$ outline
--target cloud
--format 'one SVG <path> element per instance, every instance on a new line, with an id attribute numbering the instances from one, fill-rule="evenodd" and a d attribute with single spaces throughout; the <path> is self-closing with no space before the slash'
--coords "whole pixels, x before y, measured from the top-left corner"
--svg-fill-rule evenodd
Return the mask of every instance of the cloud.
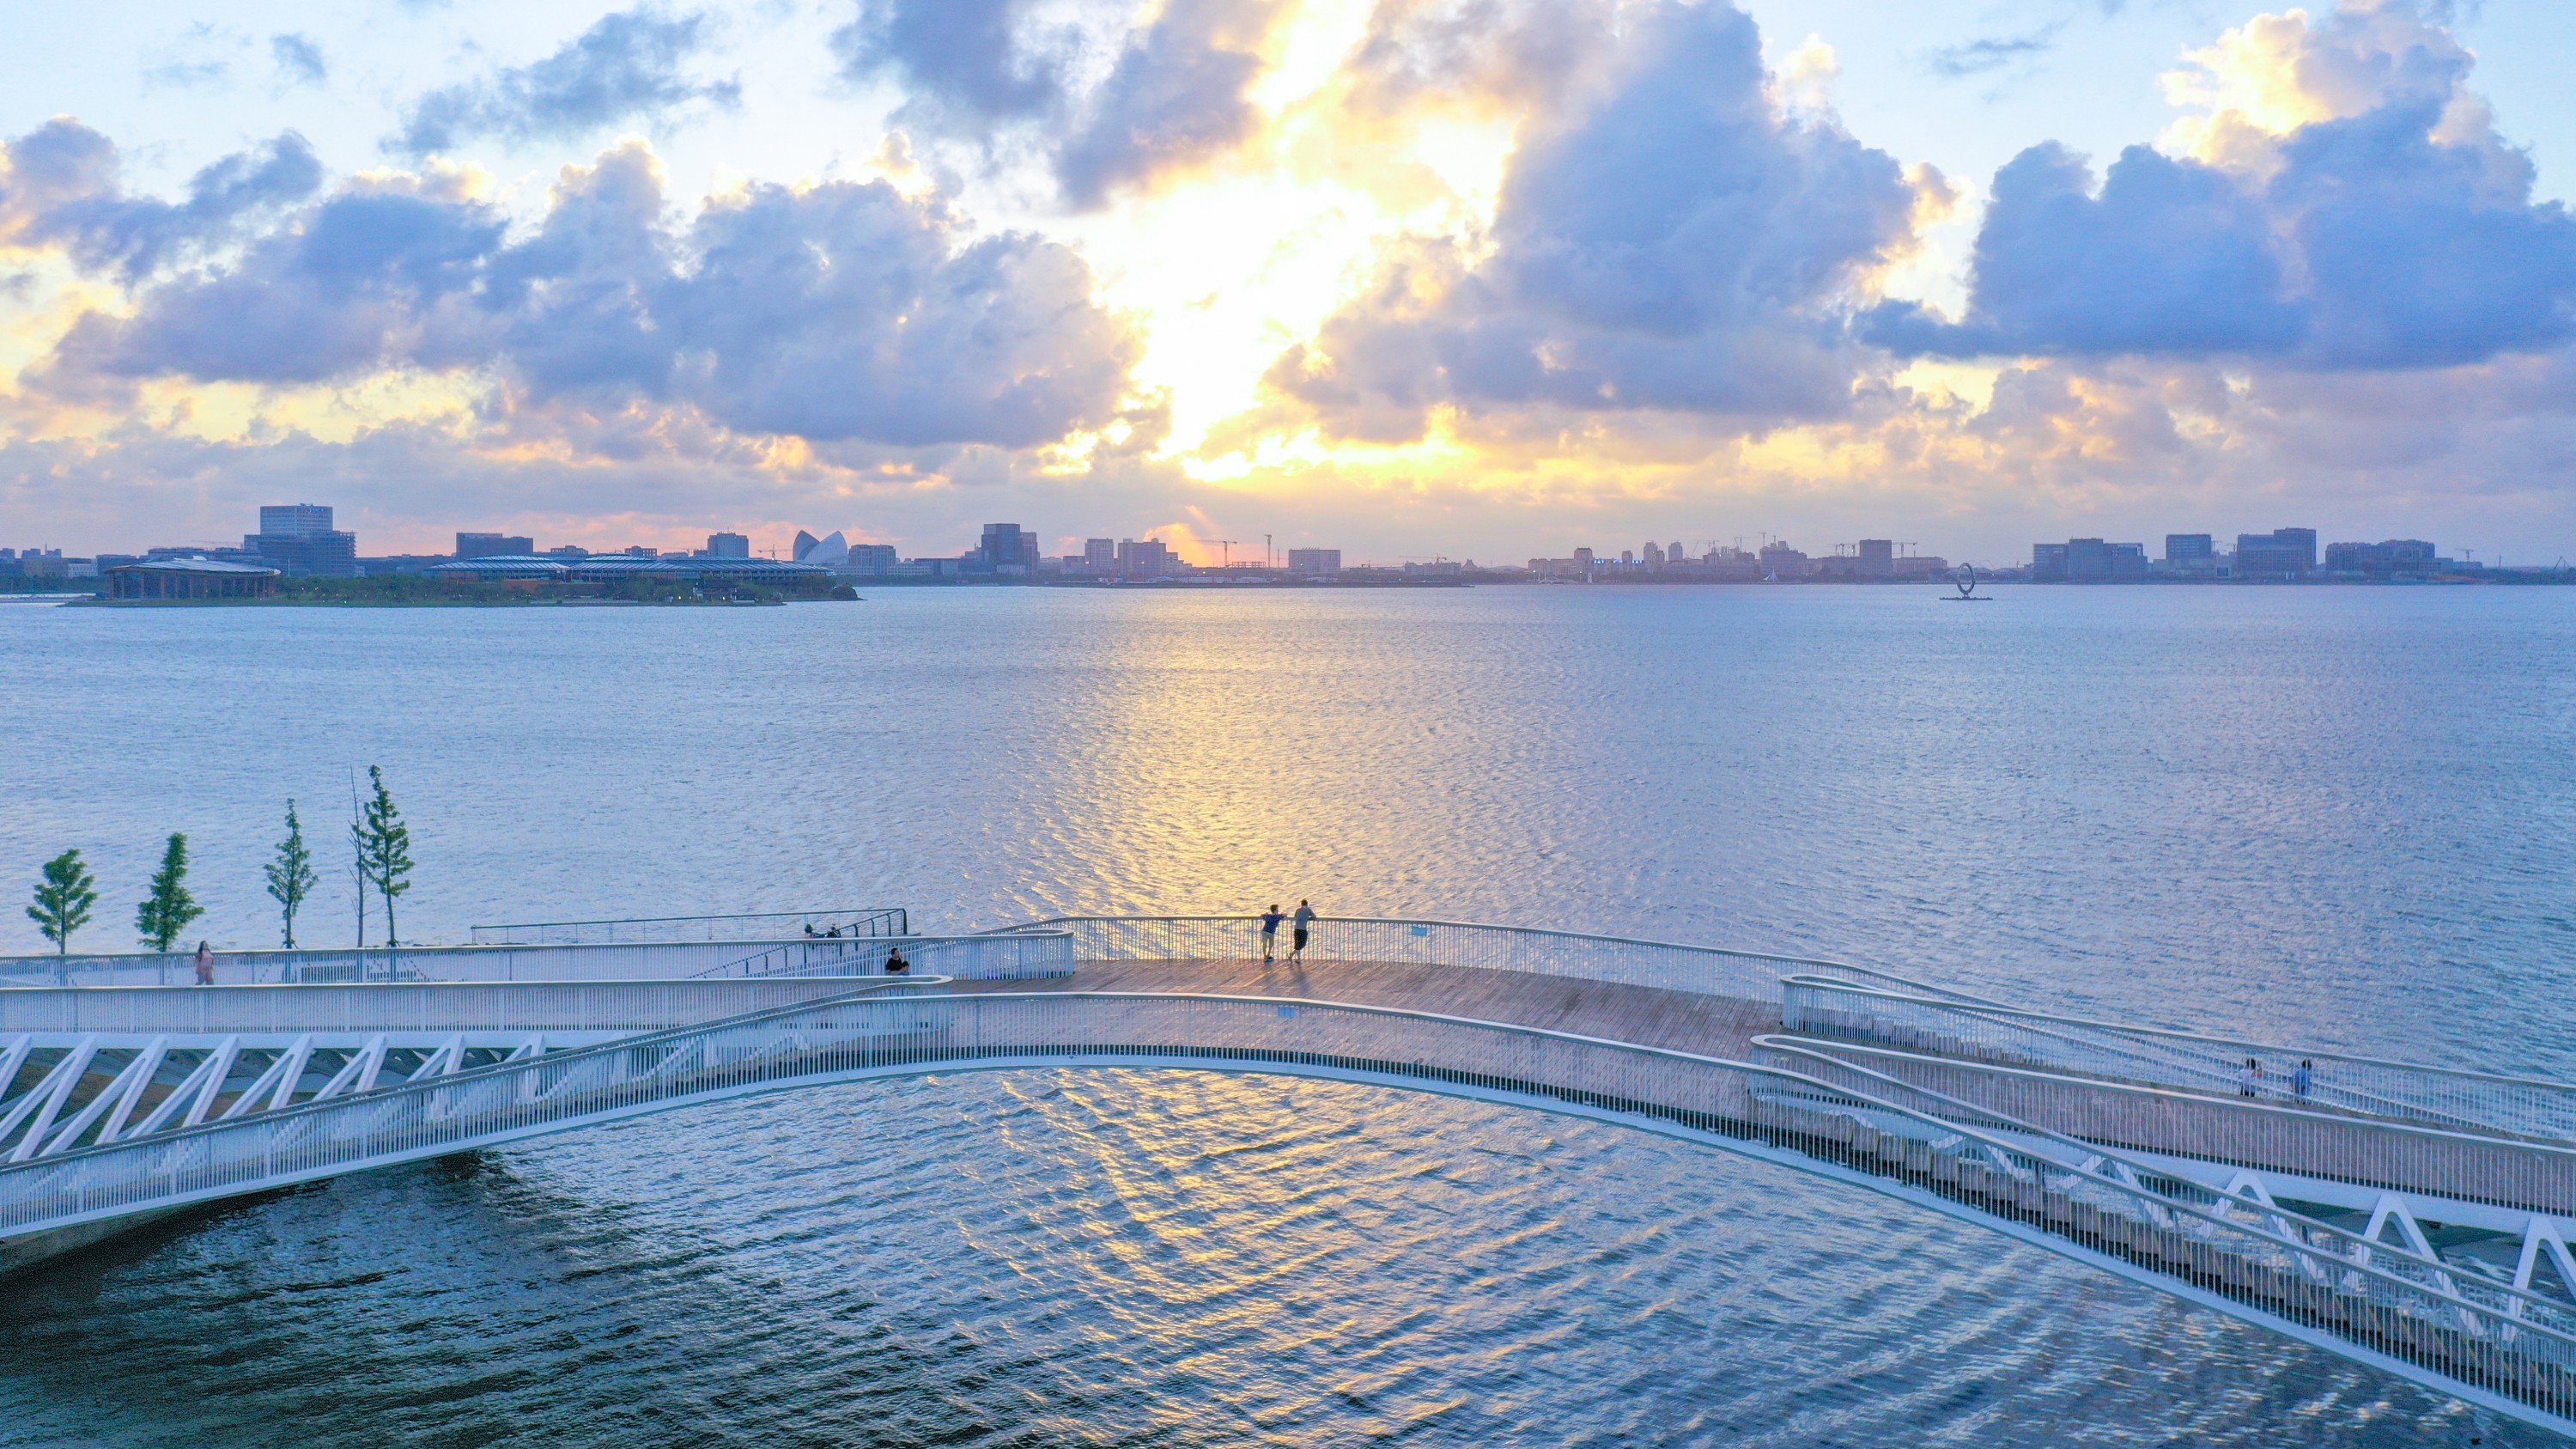
<path id="1" fill-rule="evenodd" d="M 176 203 L 127 195 L 120 186 L 118 149 L 108 138 L 68 117 L 60 117 L 0 147 L 8 168 L 0 177 L 0 241 L 24 245 L 60 245 L 83 270 L 117 273 L 129 281 L 143 277 L 191 247 L 221 242 L 250 220 L 309 198 L 320 186 L 323 170 L 309 144 L 298 133 L 286 132 L 253 151 L 235 153 L 199 171 L 191 180 L 187 201 Z"/>
<path id="2" fill-rule="evenodd" d="M 1019 40 L 1034 0 L 861 0 L 856 17 L 833 33 L 830 43 L 845 75 L 856 82 L 891 76 L 911 95 L 915 117 L 935 120 L 942 116 L 964 124 L 1040 117 L 1057 113 L 1064 101 L 1063 56 L 1032 51 Z"/>
<path id="3" fill-rule="evenodd" d="M 1259 48 L 1279 8 L 1274 0 L 1173 0 L 1150 26 L 1129 40 L 1113 72 L 1092 98 L 1083 127 L 1055 153 L 1055 172 L 1068 198 L 1080 207 L 1098 207 L 1111 189 L 1183 169 L 1230 150 L 1258 131 L 1259 115 L 1244 93 L 1264 68 Z"/>
<path id="4" fill-rule="evenodd" d="M 835 32 L 831 41 L 845 76 L 854 81 L 892 79 L 908 94 L 897 118 L 927 131 L 994 147 L 1002 130 L 1015 128 L 1037 138 L 1065 199 L 1080 209 L 1101 207 L 1114 190 L 1142 186 L 1223 155 L 1258 133 L 1261 118 L 1245 92 L 1264 70 L 1263 45 L 1282 8 L 1280 0 L 1171 0 L 1145 25 L 1117 38 L 1117 59 L 1096 85 L 1079 81 L 1084 37 L 1071 29 L 1039 31 L 1028 0 L 864 0 L 855 19 Z"/>
<path id="5" fill-rule="evenodd" d="M 1632 10 L 1597 85 L 1578 86 L 1564 110 L 1539 110 L 1523 127 L 1483 255 L 1450 242 L 1422 241 L 1392 258 L 1380 286 L 1324 324 L 1314 345 L 1292 349 L 1270 372 L 1271 385 L 1311 406 L 1331 432 L 1383 441 L 1420 437 L 1432 408 L 1664 409 L 1766 420 L 1830 415 L 1846 407 L 1859 358 L 1841 339 L 1836 313 L 1846 293 L 1909 241 L 1914 195 L 1891 156 L 1856 143 L 1827 117 L 1790 117 L 1772 103 L 1752 20 L 1727 7 L 1654 4 Z"/>
<path id="6" fill-rule="evenodd" d="M 271 36 L 272 53 L 279 75 L 292 82 L 319 86 L 328 80 L 328 68 L 319 44 L 301 33 L 281 33 Z"/>
<path id="7" fill-rule="evenodd" d="M 760 184 L 706 205 L 683 230 L 670 226 L 652 153 L 633 142 L 566 173 L 536 234 L 513 246 L 500 217 L 445 175 L 365 177 L 249 243 L 231 266 L 171 279 L 143 292 L 131 316 L 84 313 L 31 382 L 62 396 L 84 397 L 140 379 L 169 376 L 279 384 L 353 380 L 390 371 L 488 369 L 532 400 L 614 409 L 636 399 L 696 409 L 727 429 L 907 446 L 972 443 L 1031 448 L 1113 420 L 1139 346 L 1129 325 L 1094 302 L 1090 270 L 1065 246 L 1019 232 L 972 238 L 941 200 L 908 198 L 881 181 L 792 188 Z"/>
<path id="8" fill-rule="evenodd" d="M 2089 167 L 2053 143 L 2029 149 L 1998 172 L 1977 243 L 1967 314 L 1950 324 L 1909 303 L 1887 303 L 1864 320 L 1863 335 L 1905 353 L 2237 356 L 2321 370 L 2433 368 L 2558 347 L 2576 335 L 2576 221 L 2559 202 L 2534 203 L 2532 162 L 2494 135 L 2482 107 L 2462 89 L 2468 58 L 2444 35 L 2386 7 L 2332 17 L 2316 27 L 2264 18 L 2231 51 L 2227 122 L 2195 133 L 2208 159 L 2177 159 L 2140 145 L 2126 149 L 2095 192 Z"/>
<path id="9" fill-rule="evenodd" d="M 738 81 L 696 82 L 683 75 L 684 69 L 709 43 L 713 23 L 703 12 L 667 16 L 646 5 L 606 16 L 551 55 L 530 65 L 505 69 L 484 80 L 431 92 L 411 105 L 401 135 L 386 142 L 387 149 L 419 157 L 446 151 L 467 138 L 491 136 L 515 143 L 572 137 L 636 119 L 658 119 L 695 100 L 728 109 L 739 104 Z"/>
<path id="10" fill-rule="evenodd" d="M 1933 72 L 1947 77 L 1962 78 L 1987 73 L 2052 50 L 2055 44 L 2055 27 L 2027 35 L 2015 37 L 1990 37 L 1935 50 L 1928 59 Z"/>

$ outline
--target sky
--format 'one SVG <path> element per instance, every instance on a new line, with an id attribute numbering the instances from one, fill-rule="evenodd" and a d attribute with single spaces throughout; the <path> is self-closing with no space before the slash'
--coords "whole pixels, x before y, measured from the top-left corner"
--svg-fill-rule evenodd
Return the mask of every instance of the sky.
<path id="1" fill-rule="evenodd" d="M 82 7 L 15 5 L 0 13 L 0 546 L 116 551 L 237 539 L 263 502 L 328 502 L 367 553 L 445 551 L 459 528 L 530 533 L 542 545 L 687 547 L 722 527 L 780 549 L 797 528 L 953 555 L 987 522 L 1019 522 L 1068 552 L 1085 536 L 1163 537 L 1198 559 L 1322 545 L 1381 562 L 1788 541 L 1819 555 L 1868 535 L 1991 565 L 2026 560 L 2032 540 L 2315 527 L 2329 540 L 2420 537 L 2505 564 L 2576 556 L 2576 32 L 2558 0 L 2362 0 L 2301 10 L 2176 0 L 1702 0 L 753 0 L 699 5 L 361 0 L 337 6 L 126 0 L 112 25 Z"/>

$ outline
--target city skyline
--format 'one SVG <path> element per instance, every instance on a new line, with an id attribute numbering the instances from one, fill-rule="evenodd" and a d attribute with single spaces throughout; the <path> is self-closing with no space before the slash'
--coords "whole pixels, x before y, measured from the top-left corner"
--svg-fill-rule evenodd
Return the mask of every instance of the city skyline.
<path id="1" fill-rule="evenodd" d="M 2576 104 L 2564 95 L 2564 18 L 2536 0 L 2453 6 L 2361 0 L 2330 10 L 1859 6 L 1844 0 L 1575 0 L 1506 8 L 1463 30 L 1443 4 L 1090 6 L 1060 35 L 1023 4 L 795 3 L 767 13 L 463 1 L 341 16 L 251 2 L 208 21 L 180 0 L 148 0 L 114 28 L 30 15 L 1 72 L 0 512 L 17 538 L 85 551 L 223 536 L 259 500 L 329 493 L 346 528 L 413 552 L 460 528 L 668 549 L 719 525 L 764 536 L 822 526 L 919 553 L 991 516 L 1209 544 L 1292 528 L 1364 556 L 1525 556 L 1553 539 L 1909 538 L 1950 557 L 2001 562 L 2040 538 L 2259 528 L 2295 516 L 2338 538 L 2447 537 L 2489 559 L 2576 553 L 2567 380 L 2576 364 Z"/>

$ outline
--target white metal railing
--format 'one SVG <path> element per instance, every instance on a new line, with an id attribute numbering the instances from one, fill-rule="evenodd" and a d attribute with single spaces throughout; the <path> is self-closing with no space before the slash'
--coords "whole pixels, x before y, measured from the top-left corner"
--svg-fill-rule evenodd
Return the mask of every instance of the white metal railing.
<path id="1" fill-rule="evenodd" d="M 2220 1097 L 1823 1039 L 1781 1035 L 1758 1038 L 1756 1043 L 1867 1068 L 1879 1077 L 2095 1144 L 2510 1208 L 2576 1216 L 2576 1148 L 2235 1097 Z"/>
<path id="2" fill-rule="evenodd" d="M 1304 960 L 1480 967 L 1768 1001 L 1778 999 L 1780 978 L 1786 973 L 1850 972 L 1887 981 L 1904 981 L 1839 963 L 1701 946 L 1533 928 L 1435 920 L 1321 916 L 1313 922 Z M 1062 930 L 1073 933 L 1075 955 L 1080 960 L 1258 960 L 1263 945 L 1257 916 L 1063 916 L 1004 929 L 994 934 Z M 1274 948 L 1283 959 L 1292 951 L 1293 926 L 1282 924 Z"/>
<path id="3" fill-rule="evenodd" d="M 16 1034 L 131 1036 L 389 1032 L 648 1031 L 710 1021 L 852 991 L 852 982 L 833 976 L 781 976 L 757 979 L 249 986 L 0 989 L 0 1039 Z M 882 983 L 919 990 L 946 984 L 948 977 L 921 975 Z"/>
<path id="4" fill-rule="evenodd" d="M 983 934 L 960 937 L 907 937 L 783 942 L 696 974 L 698 978 L 867 975 L 882 973 L 893 952 L 901 951 L 912 971 L 934 970 L 950 978 L 978 980 L 1015 979 L 1069 975 L 1076 967 L 1075 936 L 1069 931 L 1034 930 L 1009 934 Z"/>
<path id="5" fill-rule="evenodd" d="M 1897 993 L 1815 976 L 1792 976 L 1784 983 L 1783 1028 L 1790 1033 L 1847 1040 L 1992 1063 L 2088 1075 L 2194 1092 L 2341 1110 L 2453 1129 L 2576 1143 L 2576 1086 L 2018 1010 L 1994 1005 Z M 2303 1061 L 2310 1064 L 2303 1091 L 2295 1074 Z"/>
<path id="6" fill-rule="evenodd" d="M 1078 1063 L 1292 1070 L 1578 1106 L 1781 1149 L 1825 1166 L 1894 1181 L 1971 1213 L 2012 1222 L 2419 1369 L 2485 1400 L 2565 1425 L 2576 1411 L 2576 1311 L 2554 1301 L 2458 1277 L 2389 1249 L 2350 1254 L 2351 1244 L 2271 1210 L 2160 1191 L 2154 1171 L 2118 1170 L 2090 1147 L 2081 1160 L 2016 1123 L 1981 1125 L 1803 1073 L 1551 1032 L 1391 1009 L 1255 998 L 1095 993 L 1036 993 L 832 1000 L 470 1071 L 281 1112 L 0 1167 L 0 1238 L 285 1184 L 751 1091 L 894 1072 Z"/>
<path id="7" fill-rule="evenodd" d="M 469 928 L 472 943 L 483 945 L 576 944 L 618 944 L 690 941 L 762 941 L 828 934 L 840 937 L 899 936 L 909 934 L 908 911 L 899 907 L 849 907 L 790 912 L 512 924 L 478 925 Z"/>

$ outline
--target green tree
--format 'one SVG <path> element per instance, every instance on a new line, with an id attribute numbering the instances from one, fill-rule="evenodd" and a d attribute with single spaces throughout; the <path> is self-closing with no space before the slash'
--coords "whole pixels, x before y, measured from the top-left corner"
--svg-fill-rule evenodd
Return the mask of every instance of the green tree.
<path id="1" fill-rule="evenodd" d="M 37 922 L 44 937 L 57 945 L 59 955 L 67 954 L 68 940 L 77 929 L 88 922 L 98 898 L 95 881 L 86 868 L 76 847 L 44 864 L 43 881 L 34 891 L 35 904 L 28 908 L 27 915 Z"/>
<path id="2" fill-rule="evenodd" d="M 408 877 L 414 865 L 409 854 L 409 829 L 384 784 L 380 767 L 370 766 L 372 797 L 363 804 L 359 833 L 361 870 L 383 899 L 387 921 L 387 946 L 398 947 L 395 898 L 409 889 Z"/>
<path id="3" fill-rule="evenodd" d="M 205 913 L 183 884 L 189 866 L 185 834 L 173 833 L 168 839 L 161 868 L 150 880 L 150 893 L 137 907 L 136 925 L 144 943 L 161 952 L 168 952 L 188 924 Z"/>
<path id="4" fill-rule="evenodd" d="M 294 921 L 300 906 L 319 880 L 311 864 L 311 853 L 304 842 L 294 801 L 290 798 L 286 815 L 289 835 L 276 846 L 276 858 L 265 867 L 268 892 L 281 905 L 283 920 L 283 946 L 294 950 Z"/>

